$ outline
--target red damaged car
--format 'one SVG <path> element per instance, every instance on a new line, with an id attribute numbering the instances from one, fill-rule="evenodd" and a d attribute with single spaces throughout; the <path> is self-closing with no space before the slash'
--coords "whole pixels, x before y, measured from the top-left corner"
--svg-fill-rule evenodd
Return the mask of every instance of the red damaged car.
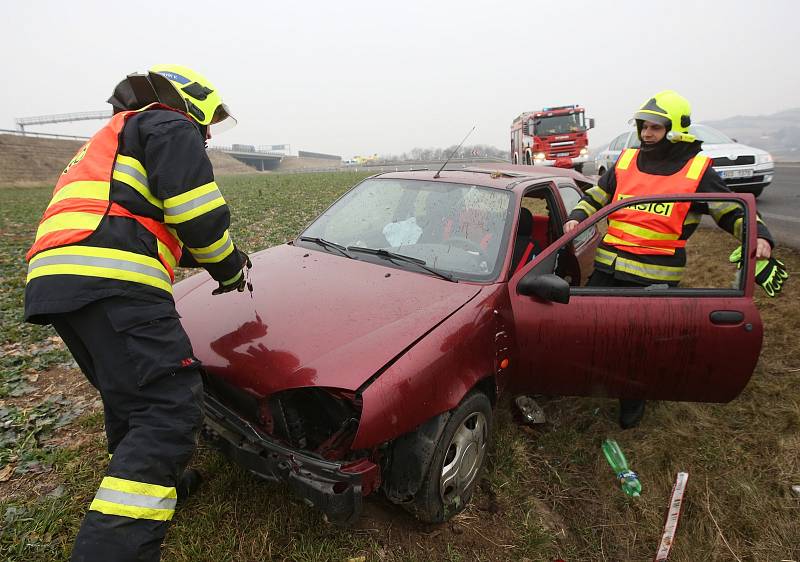
<path id="1" fill-rule="evenodd" d="M 752 301 L 755 210 L 752 195 L 674 195 L 675 200 L 728 200 L 747 208 L 744 272 L 737 286 L 672 288 L 656 285 L 642 289 L 585 287 L 600 234 L 597 227 L 613 209 L 666 198 L 626 198 L 583 222 L 575 232 L 562 236 L 562 223 L 591 181 L 572 170 L 501 165 L 492 170 L 390 172 L 366 179 L 342 196 L 293 241 L 252 255 L 254 293 L 211 298 L 214 282 L 206 275 L 197 275 L 176 285 L 178 308 L 206 374 L 206 435 L 234 461 L 264 479 L 287 482 L 295 493 L 339 523 L 349 523 L 359 516 L 363 497 L 379 490 L 424 521 L 445 521 L 467 505 L 486 457 L 495 405 L 500 393 L 623 396 L 649 399 L 724 402 L 736 397 L 749 380 L 761 349 L 761 319 Z"/>

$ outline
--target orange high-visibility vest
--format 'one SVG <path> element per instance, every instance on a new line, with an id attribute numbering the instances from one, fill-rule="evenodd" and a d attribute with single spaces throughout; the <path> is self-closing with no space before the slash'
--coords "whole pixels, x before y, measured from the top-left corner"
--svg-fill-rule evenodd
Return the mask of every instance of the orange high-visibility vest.
<path id="1" fill-rule="evenodd" d="M 137 113 L 150 109 L 164 109 L 184 113 L 164 105 L 155 103 L 136 111 L 126 111 L 115 114 L 108 123 L 89 140 L 67 166 L 60 177 L 54 190 L 52 198 L 40 222 L 34 243 L 26 255 L 28 262 L 44 251 L 77 244 L 90 236 L 99 226 L 106 216 L 128 217 L 135 220 L 155 236 L 158 242 L 158 260 L 168 274 L 170 283 L 174 281 L 173 265 L 179 262 L 181 255 L 181 243 L 161 221 L 135 214 L 110 200 L 111 183 L 114 172 L 127 166 L 119 162 L 118 155 L 120 134 L 127 120 Z M 110 258 L 102 257 L 107 260 L 104 271 L 109 272 L 108 276 L 114 278 L 114 265 Z M 64 261 L 64 265 L 81 265 L 81 256 L 75 255 Z M 119 271 L 131 270 L 131 264 L 119 263 Z M 96 264 L 97 256 L 83 256 L 88 263 L 94 258 Z M 119 254 L 112 259 L 120 263 Z M 59 261 L 54 258 L 48 258 L 49 261 Z M 121 276 L 127 280 L 131 276 Z"/>
<path id="2" fill-rule="evenodd" d="M 607 233 L 603 239 L 604 243 L 630 253 L 646 255 L 673 255 L 676 249 L 685 247 L 687 240 L 679 240 L 683 230 L 683 224 L 692 202 L 659 202 L 657 203 L 644 203 L 616 211 L 609 216 L 609 224 Z M 627 149 L 620 157 L 615 167 L 616 179 L 616 187 L 612 201 L 622 200 L 633 196 L 687 194 L 696 192 L 701 178 L 711 161 L 708 157 L 699 155 L 689 160 L 678 173 L 668 176 L 651 175 L 641 172 L 636 164 L 637 149 Z"/>

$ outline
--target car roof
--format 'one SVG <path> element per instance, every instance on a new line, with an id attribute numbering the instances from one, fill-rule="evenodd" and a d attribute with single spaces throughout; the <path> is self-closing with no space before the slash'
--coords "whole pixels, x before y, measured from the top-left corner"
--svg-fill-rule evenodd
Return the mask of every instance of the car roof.
<path id="1" fill-rule="evenodd" d="M 580 187 L 589 187 L 595 183 L 589 178 L 574 170 L 553 167 L 516 165 L 508 163 L 487 163 L 472 167 L 455 170 L 444 170 L 440 173 L 438 178 L 433 177 L 438 173 L 434 170 L 421 170 L 386 172 L 373 177 L 396 179 L 406 179 L 436 181 L 476 185 L 506 190 L 521 191 L 529 181 L 541 181 L 554 180 L 558 178 L 568 178 L 574 180 Z"/>

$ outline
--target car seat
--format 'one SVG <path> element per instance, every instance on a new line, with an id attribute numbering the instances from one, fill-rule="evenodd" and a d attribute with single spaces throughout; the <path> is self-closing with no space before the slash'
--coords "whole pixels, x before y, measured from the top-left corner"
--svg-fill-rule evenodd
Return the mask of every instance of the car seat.
<path id="1" fill-rule="evenodd" d="M 527 208 L 521 207 L 519 221 L 512 260 L 512 265 L 511 270 L 515 273 L 542 251 L 549 243 L 548 224 L 549 226 L 549 217 L 545 215 L 538 215 L 534 216 Z"/>

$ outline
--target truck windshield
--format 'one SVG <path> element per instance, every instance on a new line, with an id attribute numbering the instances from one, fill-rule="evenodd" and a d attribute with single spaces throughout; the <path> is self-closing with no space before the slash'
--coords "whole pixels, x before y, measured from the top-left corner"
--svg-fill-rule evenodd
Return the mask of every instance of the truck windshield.
<path id="1" fill-rule="evenodd" d="M 537 118 L 534 122 L 534 131 L 537 136 L 545 136 L 586 131 L 583 118 L 583 113 L 575 113 L 572 114 Z"/>

